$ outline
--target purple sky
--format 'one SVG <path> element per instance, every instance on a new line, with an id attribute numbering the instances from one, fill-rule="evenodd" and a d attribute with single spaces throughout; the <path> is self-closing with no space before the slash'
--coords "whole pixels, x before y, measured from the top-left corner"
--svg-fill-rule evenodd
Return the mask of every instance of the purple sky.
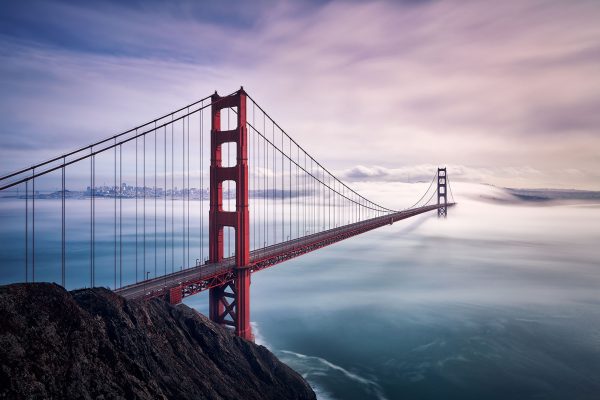
<path id="1" fill-rule="evenodd" d="M 221 2 L 134 3 L 30 2 L 0 6 L 0 174 L 118 132 L 218 90 L 225 94 L 243 85 L 292 136 L 325 165 L 350 180 L 404 180 L 432 174 L 433 167 L 446 164 L 455 180 L 480 181 L 504 186 L 600 189 L 600 1 L 529 1 L 288 2 L 241 2 L 228 8 Z"/>

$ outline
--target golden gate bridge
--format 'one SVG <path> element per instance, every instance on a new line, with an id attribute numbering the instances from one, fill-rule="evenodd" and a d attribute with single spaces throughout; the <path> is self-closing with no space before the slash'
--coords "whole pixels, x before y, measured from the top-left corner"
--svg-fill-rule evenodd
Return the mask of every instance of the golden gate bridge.
<path id="1" fill-rule="evenodd" d="M 0 196 L 17 198 L 22 202 L 21 235 L 18 239 L 23 269 L 12 268 L 2 282 L 54 281 L 72 289 L 88 285 L 74 278 L 87 270 L 90 287 L 105 285 L 129 300 L 161 297 L 177 305 L 185 297 L 209 290 L 209 318 L 220 324 L 232 327 L 237 335 L 252 340 L 250 321 L 250 282 L 252 273 L 377 228 L 433 210 L 442 218 L 454 201 L 446 168 L 437 168 L 425 193 L 411 206 L 401 210 L 387 208 L 362 196 L 339 179 L 309 154 L 242 88 L 226 96 L 214 94 L 130 130 L 6 175 L 0 178 Z M 83 202 L 89 205 L 89 215 L 69 223 Z M 45 196 L 40 194 L 40 187 L 49 186 L 48 179 L 61 188 Z M 61 207 L 39 207 L 48 198 L 54 199 Z M 86 184 L 87 190 L 78 194 L 72 187 Z M 68 234 L 69 224 L 76 225 L 77 235 Z M 135 180 L 135 186 L 127 186 L 126 181 Z"/>

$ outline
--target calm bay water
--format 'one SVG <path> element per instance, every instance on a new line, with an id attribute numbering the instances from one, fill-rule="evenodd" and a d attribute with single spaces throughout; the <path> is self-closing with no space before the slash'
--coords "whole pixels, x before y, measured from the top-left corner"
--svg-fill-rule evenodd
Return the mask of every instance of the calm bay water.
<path id="1" fill-rule="evenodd" d="M 460 204 L 450 210 L 448 219 L 438 219 L 433 213 L 398 223 L 320 250 L 253 275 L 251 290 L 251 311 L 257 342 L 268 347 L 281 359 L 309 380 L 321 399 L 483 399 L 598 399 L 600 384 L 600 205 L 589 203 L 574 204 L 498 202 L 507 196 L 501 190 L 466 185 L 455 188 Z M 0 240 L 4 281 L 23 280 L 23 219 L 20 201 L 3 201 Z M 40 200 L 36 206 L 47 208 L 46 217 L 37 220 L 37 279 L 59 280 L 60 256 L 56 223 L 60 217 L 60 202 Z M 68 216 L 68 286 L 89 286 L 89 227 L 76 227 L 89 216 L 89 209 L 73 206 Z M 97 285 L 113 286 L 114 252 L 113 204 L 108 200 L 99 208 L 105 217 L 97 228 L 99 239 L 96 265 L 108 265 L 97 277 Z M 159 237 L 156 253 L 148 254 L 147 267 L 151 272 L 178 267 L 184 261 L 181 245 L 172 253 L 164 251 Z M 135 280 L 132 226 L 134 220 L 126 220 L 123 280 Z M 207 313 L 206 294 L 188 298 L 185 303 Z M 199 240 L 200 220 L 191 233 L 192 244 Z M 183 236 L 183 225 L 175 225 L 174 241 Z M 148 228 L 153 228 L 154 220 L 147 220 Z"/>

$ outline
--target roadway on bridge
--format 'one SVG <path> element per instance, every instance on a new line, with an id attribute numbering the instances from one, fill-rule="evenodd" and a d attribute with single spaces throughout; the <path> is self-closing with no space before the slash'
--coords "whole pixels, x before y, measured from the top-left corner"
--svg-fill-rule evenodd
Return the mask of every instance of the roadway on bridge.
<path id="1" fill-rule="evenodd" d="M 402 211 L 339 227 L 255 250 L 250 253 L 251 263 L 249 267 L 253 270 L 266 268 L 299 255 L 309 252 L 374 229 L 420 214 L 434 210 L 445 206 L 436 204 Z M 116 290 L 115 292 L 127 299 L 133 299 L 166 296 L 170 288 L 197 282 L 199 283 L 220 275 L 233 274 L 235 267 L 235 257 L 229 257 L 218 263 L 214 263 L 199 265 L 159 277 L 129 285 Z M 204 291 L 209 286 L 199 289 Z M 455 203 L 448 203 L 449 207 Z"/>

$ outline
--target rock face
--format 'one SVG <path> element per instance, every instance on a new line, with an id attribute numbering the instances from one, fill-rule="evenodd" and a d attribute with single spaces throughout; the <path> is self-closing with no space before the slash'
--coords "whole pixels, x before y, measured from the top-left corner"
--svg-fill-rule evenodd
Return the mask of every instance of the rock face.
<path id="1" fill-rule="evenodd" d="M 108 290 L 98 288 L 68 292 L 58 285 L 39 283 L 35 284 L 17 284 L 0 287 L 0 399 L 278 399 L 316 399 L 313 390 L 298 374 L 282 363 L 264 347 L 240 339 L 184 305 L 174 307 L 163 301 L 129 302 Z"/>

